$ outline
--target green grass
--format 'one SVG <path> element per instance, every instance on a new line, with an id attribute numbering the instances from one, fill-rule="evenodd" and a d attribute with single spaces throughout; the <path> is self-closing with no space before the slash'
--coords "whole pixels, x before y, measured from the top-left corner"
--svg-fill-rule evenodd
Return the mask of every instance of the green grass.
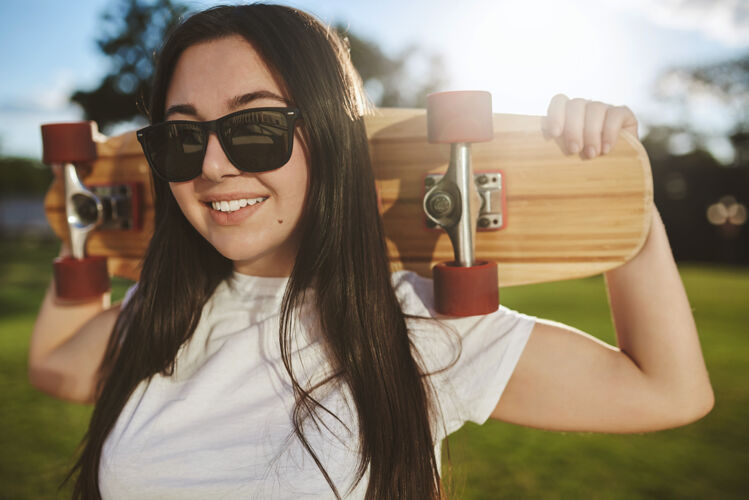
<path id="1" fill-rule="evenodd" d="M 511 425 L 491 420 L 482 426 L 468 424 L 450 437 L 450 447 L 457 488 L 464 488 L 459 496 L 466 499 L 505 498 L 595 498 L 618 499 L 641 498 L 745 498 L 749 492 L 749 356 L 749 269 L 683 265 L 680 269 L 694 313 L 716 397 L 716 407 L 707 417 L 696 423 L 678 429 L 642 435 L 607 435 L 545 432 Z M 567 323 L 613 344 L 615 337 L 602 276 L 573 281 L 503 289 L 501 299 L 506 306 L 531 314 Z"/>
<path id="2" fill-rule="evenodd" d="M 498 498 L 658 498 L 743 498 L 749 490 L 749 450 L 749 291 L 749 269 L 685 265 L 680 267 L 699 329 L 716 396 L 716 408 L 703 420 L 679 429 L 643 435 L 603 435 L 544 432 L 492 421 L 480 427 L 470 423 L 449 438 L 457 498 L 475 499 Z M 33 499 L 58 497 L 56 489 L 86 428 L 92 407 L 57 401 L 31 388 L 26 377 L 26 359 L 30 332 L 51 273 L 50 261 L 57 251 L 54 244 L 19 241 L 0 243 L 0 389 L 3 399 L 0 412 L 0 498 Z M 612 343 L 614 336 L 602 278 L 594 278 L 502 290 L 502 303 L 516 310 L 570 324 Z M 120 298 L 128 282 L 116 281 L 112 298 Z M 58 494 L 59 498 L 69 498 L 69 489 Z"/>
<path id="3" fill-rule="evenodd" d="M 27 359 L 29 340 L 35 317 L 51 277 L 51 262 L 58 252 L 58 244 L 35 241 L 22 240 L 0 242 L 0 393 L 3 399 L 0 411 L 0 499 L 37 499 L 58 498 L 57 486 L 70 464 L 76 448 L 86 430 L 92 407 L 59 401 L 47 396 L 30 386 L 27 377 Z M 123 296 L 128 284 L 126 280 L 114 280 L 112 296 L 115 301 Z M 70 498 L 70 489 L 59 492 L 59 498 Z"/>

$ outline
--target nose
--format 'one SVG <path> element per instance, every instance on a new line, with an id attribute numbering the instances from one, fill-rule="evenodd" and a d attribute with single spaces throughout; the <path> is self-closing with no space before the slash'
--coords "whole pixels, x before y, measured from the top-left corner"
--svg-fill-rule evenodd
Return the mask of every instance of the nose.
<path id="1" fill-rule="evenodd" d="M 222 148 L 219 140 L 215 133 L 210 133 L 208 137 L 208 142 L 206 148 L 205 156 L 203 160 L 202 171 L 201 177 L 212 182 L 220 182 L 226 177 L 241 175 L 241 173 L 229 160 Z"/>

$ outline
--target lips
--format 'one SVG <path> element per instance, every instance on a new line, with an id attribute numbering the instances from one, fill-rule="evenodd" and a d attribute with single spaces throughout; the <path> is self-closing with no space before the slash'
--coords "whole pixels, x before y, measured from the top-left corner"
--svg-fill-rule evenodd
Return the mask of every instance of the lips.
<path id="1" fill-rule="evenodd" d="M 201 201 L 208 209 L 210 215 L 214 222 L 220 225 L 234 225 L 238 224 L 260 208 L 263 203 L 269 198 L 269 196 L 255 193 L 228 193 L 206 196 L 202 197 Z"/>
<path id="2" fill-rule="evenodd" d="M 248 204 L 249 200 L 268 199 L 269 195 L 265 193 L 255 192 L 229 192 L 225 193 L 207 194 L 200 196 L 199 201 L 212 209 L 215 202 L 219 203 L 217 210 L 221 210 L 221 203 L 225 202 L 230 205 L 233 200 L 241 204 L 241 200 L 245 200 L 245 206 Z"/>
<path id="3" fill-rule="evenodd" d="M 247 206 L 252 206 L 256 204 L 264 202 L 268 197 L 258 197 L 254 198 L 244 198 L 209 202 L 212 209 L 224 212 L 233 212 L 238 210 Z"/>

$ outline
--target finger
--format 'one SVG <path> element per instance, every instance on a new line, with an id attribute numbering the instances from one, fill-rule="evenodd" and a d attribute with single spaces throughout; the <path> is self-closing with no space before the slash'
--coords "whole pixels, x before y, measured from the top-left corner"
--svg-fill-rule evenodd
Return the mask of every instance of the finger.
<path id="1" fill-rule="evenodd" d="M 570 100 L 565 94 L 557 94 L 550 101 L 547 111 L 547 115 L 543 122 L 544 130 L 552 137 L 558 137 L 562 132 L 565 119 L 565 113 L 566 103 Z"/>
<path id="2" fill-rule="evenodd" d="M 638 123 L 636 118 L 634 114 L 630 108 L 626 106 L 621 106 L 620 108 L 624 116 L 622 122 L 622 129 L 627 131 L 639 139 L 638 132 Z"/>
<path id="3" fill-rule="evenodd" d="M 583 134 L 584 150 L 583 148 L 584 155 L 588 158 L 592 158 L 601 153 L 601 142 L 603 125 L 606 115 L 607 110 L 610 106 L 604 103 L 596 101 L 592 101 L 587 104 L 585 108 L 585 114 Z"/>
<path id="4" fill-rule="evenodd" d="M 616 143 L 620 130 L 626 130 L 631 133 L 637 138 L 637 121 L 632 111 L 626 106 L 610 107 L 606 112 L 606 116 L 603 127 L 602 140 L 602 151 L 606 154 L 613 146 Z"/>
<path id="5" fill-rule="evenodd" d="M 565 143 L 568 151 L 572 154 L 576 154 L 581 151 L 583 143 L 583 130 L 585 115 L 585 108 L 588 101 L 576 97 L 568 102 L 566 108 L 564 128 L 563 134 Z"/>

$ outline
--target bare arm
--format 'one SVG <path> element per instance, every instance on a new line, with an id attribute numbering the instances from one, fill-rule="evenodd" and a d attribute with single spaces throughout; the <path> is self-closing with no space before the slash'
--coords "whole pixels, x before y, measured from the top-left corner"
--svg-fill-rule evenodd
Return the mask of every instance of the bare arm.
<path id="1" fill-rule="evenodd" d="M 492 416 L 501 420 L 545 429 L 609 432 L 643 432 L 682 425 L 703 417 L 713 406 L 713 393 L 702 355 L 696 328 L 687 297 L 671 252 L 665 230 L 659 215 L 654 208 L 650 235 L 643 249 L 634 259 L 617 269 L 607 272 L 605 277 L 619 348 L 608 346 L 577 330 L 560 324 L 542 321 L 536 325 L 514 374 Z M 625 107 L 605 118 L 618 121 L 618 126 L 608 131 L 604 119 L 589 121 L 584 106 L 568 116 L 564 127 L 566 139 L 593 148 L 596 155 L 601 152 L 601 139 L 633 122 L 636 134 L 636 120 Z M 577 119 L 585 122 L 579 135 L 567 135 L 569 123 Z"/>
<path id="2" fill-rule="evenodd" d="M 38 315 L 31 337 L 28 362 L 28 373 L 31 384 L 40 390 L 57 398 L 76 402 L 93 403 L 96 380 L 96 373 L 100 364 L 120 308 L 119 304 L 111 307 L 108 293 L 98 299 L 86 302 L 70 303 L 61 302 L 56 298 L 53 282 L 48 289 Z"/>

